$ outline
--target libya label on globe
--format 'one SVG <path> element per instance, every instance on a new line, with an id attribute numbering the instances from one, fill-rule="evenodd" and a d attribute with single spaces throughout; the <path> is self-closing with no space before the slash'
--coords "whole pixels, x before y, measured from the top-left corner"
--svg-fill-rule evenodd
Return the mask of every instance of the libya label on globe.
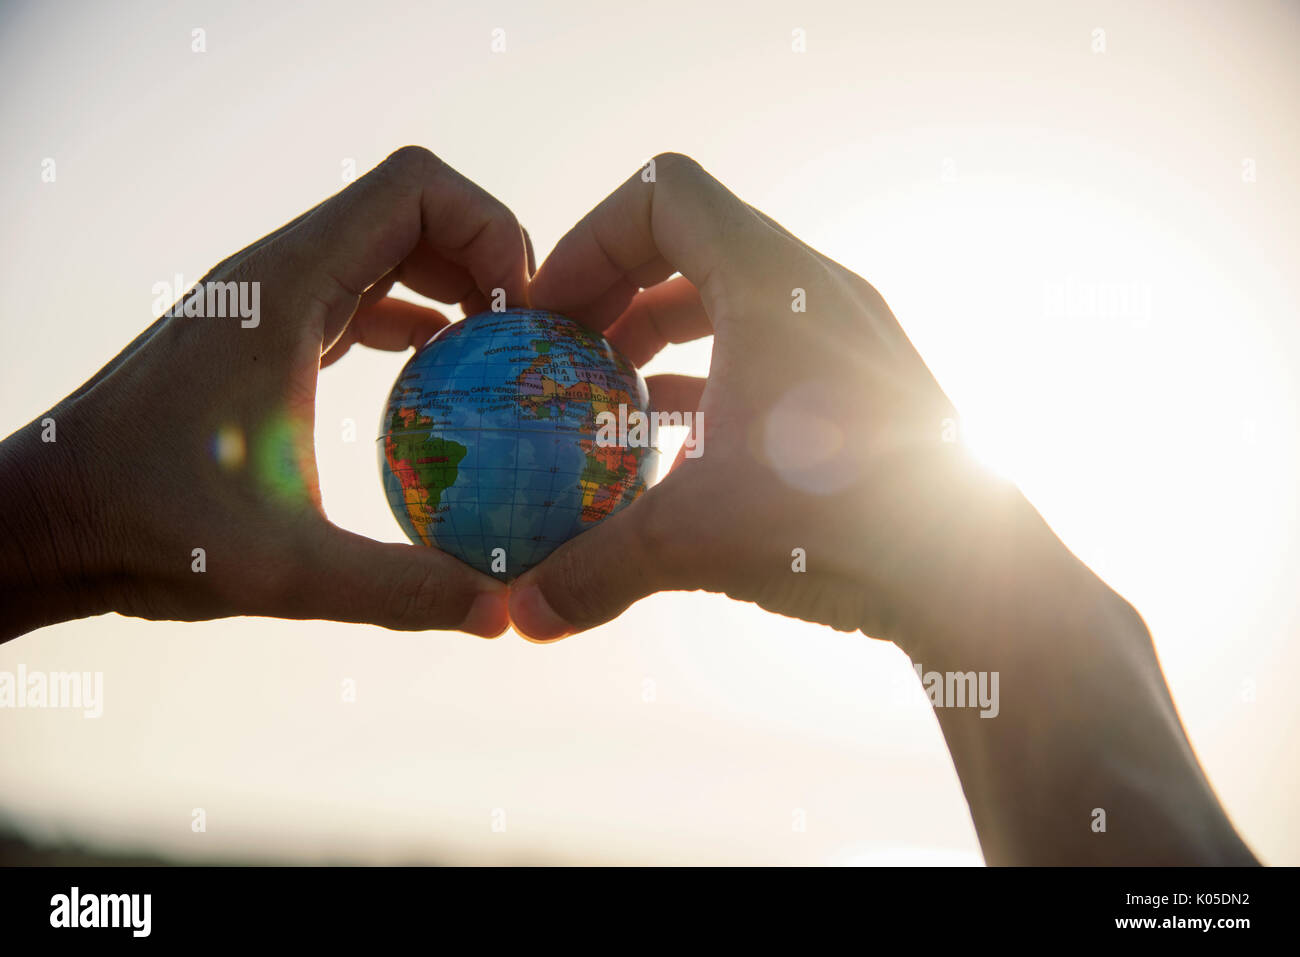
<path id="1" fill-rule="evenodd" d="M 648 443 L 630 442 L 627 430 L 618 431 L 621 445 L 600 424 L 649 411 L 647 386 L 635 367 L 601 336 L 561 315 L 532 309 L 482 313 L 446 327 L 410 359 L 396 381 L 385 410 L 378 445 L 384 489 L 395 517 L 411 541 L 440 548 L 485 573 L 509 581 L 544 559 L 555 548 L 633 502 L 657 474 L 659 452 Z"/>

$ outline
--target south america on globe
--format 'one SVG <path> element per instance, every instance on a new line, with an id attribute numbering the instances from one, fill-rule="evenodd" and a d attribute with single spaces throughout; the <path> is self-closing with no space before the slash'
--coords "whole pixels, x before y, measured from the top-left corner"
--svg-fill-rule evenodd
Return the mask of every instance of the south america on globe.
<path id="1" fill-rule="evenodd" d="M 544 311 L 518 309 L 481 313 L 444 328 L 408 361 L 392 389 L 383 417 L 378 445 L 383 487 L 394 516 L 412 542 L 440 548 L 481 571 L 508 582 L 542 560 L 555 548 L 633 502 L 655 477 L 660 453 L 648 443 L 629 441 L 627 429 L 613 442 L 602 423 L 648 413 L 648 389 L 638 370 L 600 335 L 561 315 Z"/>

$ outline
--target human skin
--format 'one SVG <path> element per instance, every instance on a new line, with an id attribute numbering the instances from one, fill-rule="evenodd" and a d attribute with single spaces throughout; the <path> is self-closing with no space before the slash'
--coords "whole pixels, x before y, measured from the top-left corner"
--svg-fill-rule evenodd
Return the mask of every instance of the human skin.
<path id="1" fill-rule="evenodd" d="M 564 236 L 531 281 L 532 305 L 571 315 L 604 334 L 639 365 L 671 342 L 714 337 L 708 380 L 663 380 L 651 394 L 656 406 L 702 413 L 701 456 L 678 458 L 669 474 L 624 511 L 567 544 L 513 583 L 509 609 L 516 629 L 538 641 L 552 640 L 610 621 L 640 597 L 662 590 L 708 590 L 790 616 L 894 642 L 926 671 L 999 673 L 1001 712 L 987 720 L 974 708 L 935 708 L 988 863 L 1241 864 L 1255 861 L 1228 821 L 1193 754 L 1164 681 L 1148 631 L 1136 611 L 1071 554 L 1014 486 L 981 470 L 951 438 L 957 415 L 880 295 L 865 280 L 810 248 L 732 194 L 689 158 L 667 153 L 623 184 Z"/>
<path id="2" fill-rule="evenodd" d="M 162 317 L 76 393 L 0 444 L 0 494 L 9 505 L 0 516 L 0 640 L 54 622 L 112 611 L 148 619 L 204 620 L 238 614 L 364 622 L 400 629 L 456 628 L 486 637 L 507 628 L 505 586 L 432 548 L 376 542 L 336 527 L 321 512 L 313 443 L 317 374 L 357 343 L 398 352 L 423 342 L 449 321 L 437 311 L 386 297 L 396 280 L 438 301 L 482 311 L 497 288 L 513 306 L 526 303 L 529 259 L 527 236 L 510 210 L 427 151 L 409 146 L 326 202 L 218 265 L 203 281 L 259 282 L 261 315 L 251 328 L 232 318 Z M 247 460 L 227 469 L 211 449 L 221 431 L 243 437 Z M 42 420 L 55 421 L 55 442 L 42 442 Z M 204 548 L 205 571 L 194 571 L 194 548 Z"/>
<path id="3" fill-rule="evenodd" d="M 925 670 L 999 672 L 1001 705 L 996 719 L 969 708 L 935 709 L 989 863 L 1253 863 L 1206 781 L 1180 723 L 1139 614 L 1071 554 L 1012 485 L 979 469 L 950 438 L 957 415 L 879 294 L 864 280 L 809 248 L 679 154 L 656 156 L 652 175 L 635 174 L 563 238 L 530 282 L 528 238 L 510 211 L 424 150 L 407 147 L 337 196 L 217 266 L 205 280 L 261 281 L 263 310 L 255 329 L 232 320 L 163 318 L 72 396 L 0 444 L 0 641 L 57 621 L 114 611 L 143 618 L 198 620 L 240 614 L 366 622 L 402 629 L 456 629 L 493 637 L 509 624 L 535 641 L 554 641 L 612 620 L 638 599 L 661 590 L 709 590 L 791 616 L 894 642 Z M 385 297 L 396 280 L 435 300 L 479 312 L 499 288 L 509 303 L 556 310 L 603 332 L 639 365 L 668 344 L 712 335 L 709 377 L 651 376 L 654 406 L 703 413 L 700 458 L 679 458 L 668 476 L 629 507 L 567 544 L 507 588 L 434 549 L 376 543 L 331 525 L 321 511 L 311 439 L 317 374 L 356 343 L 398 351 L 420 343 L 448 322 L 439 312 Z M 245 466 L 225 467 L 211 452 L 210 437 L 231 426 L 249 441 Z M 261 468 L 255 452 L 270 444 L 279 469 Z M 57 442 L 40 441 L 46 417 L 57 423 Z M 206 571 L 193 571 L 194 547 L 206 549 Z M 1093 830 L 1098 808 L 1106 813 L 1106 830 Z M 800 289 L 807 311 L 791 309 Z"/>

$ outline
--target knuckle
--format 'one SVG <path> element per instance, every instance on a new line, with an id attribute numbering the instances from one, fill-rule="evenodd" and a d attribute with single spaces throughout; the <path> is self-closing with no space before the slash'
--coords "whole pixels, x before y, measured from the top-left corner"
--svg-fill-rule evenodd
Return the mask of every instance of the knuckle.
<path id="1" fill-rule="evenodd" d="M 554 585 L 545 591 L 548 600 L 565 619 L 582 628 L 590 627 L 605 621 L 604 607 L 596 601 L 596 590 L 590 587 L 590 574 L 587 563 L 580 557 L 578 549 L 569 549 L 557 564 L 553 574 Z"/>
<path id="2" fill-rule="evenodd" d="M 426 566 L 411 568 L 395 577 L 381 609 L 383 619 L 380 623 L 387 627 L 400 630 L 414 630 L 430 626 L 432 621 L 441 621 L 446 618 L 444 606 L 447 596 L 447 590 L 442 578 L 434 568 Z"/>
<path id="3" fill-rule="evenodd" d="M 392 152 L 385 160 L 384 167 L 410 179 L 419 180 L 427 179 L 442 167 L 443 161 L 429 149 L 416 145 L 406 145 Z"/>
<path id="4" fill-rule="evenodd" d="M 705 172 L 700 163 L 693 158 L 683 153 L 672 151 L 658 153 L 654 158 L 657 175 L 682 178 L 701 174 Z"/>
<path id="5" fill-rule="evenodd" d="M 491 194 L 487 194 L 492 219 L 504 227 L 503 236 L 509 240 L 518 241 L 520 248 L 524 248 L 525 236 L 523 228 L 516 215 L 505 203 Z"/>

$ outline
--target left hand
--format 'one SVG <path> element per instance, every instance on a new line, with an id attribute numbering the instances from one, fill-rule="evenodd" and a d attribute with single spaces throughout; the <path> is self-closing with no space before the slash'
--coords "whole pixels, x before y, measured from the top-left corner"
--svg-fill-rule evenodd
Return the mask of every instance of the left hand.
<path id="1" fill-rule="evenodd" d="M 457 629 L 492 638 L 508 626 L 505 587 L 436 549 L 376 542 L 334 526 L 322 513 L 312 442 L 317 373 L 357 343 L 396 352 L 422 343 L 449 321 L 436 311 L 385 297 L 396 280 L 432 299 L 463 305 L 468 315 L 486 308 L 497 288 L 511 305 L 527 304 L 529 243 L 518 221 L 505 206 L 424 149 L 407 147 L 326 202 L 216 266 L 198 290 L 210 282 L 259 283 L 259 315 L 252 318 L 163 317 L 81 389 L 0 445 L 0 491 L 5 497 L 7 542 L 0 554 L 0 640 L 53 621 L 110 611 L 151 619 L 203 620 L 237 614 L 363 622 L 401 629 Z M 41 442 L 42 419 L 55 420 L 56 442 Z"/>

